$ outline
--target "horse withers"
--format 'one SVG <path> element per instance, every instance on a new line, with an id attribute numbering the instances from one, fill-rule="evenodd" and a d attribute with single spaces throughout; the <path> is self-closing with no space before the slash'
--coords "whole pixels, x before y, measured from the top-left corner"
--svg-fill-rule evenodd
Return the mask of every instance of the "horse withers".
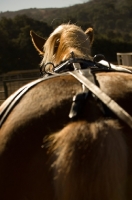
<path id="1" fill-rule="evenodd" d="M 90 50 L 93 40 L 93 29 L 89 28 L 85 32 L 78 26 L 71 24 L 62 24 L 54 30 L 46 41 L 31 31 L 31 35 L 34 46 L 43 57 L 41 64 L 41 73 L 45 76 L 25 86 L 10 97 L 1 106 L 2 119 L 0 134 L 0 199 L 3 200 L 39 200 L 43 199 L 50 200 L 72 200 L 89 199 L 94 200 L 99 199 L 106 200 L 122 200 L 131 198 L 132 185 L 131 178 L 132 174 L 131 170 L 132 164 L 132 150 L 131 143 L 132 139 L 131 128 L 104 105 L 81 83 L 67 72 L 74 69 L 73 65 L 79 62 L 82 68 L 87 68 L 89 64 L 91 70 L 92 58 L 90 54 Z M 115 101 L 128 113 L 132 116 L 131 100 L 132 102 L 132 74 L 120 72 L 101 72 L 97 70 L 94 74 L 94 80 L 99 85 L 100 89 Z M 76 104 L 80 109 L 75 118 L 69 118 L 69 113 Z M 62 73 L 57 72 L 62 69 Z"/>

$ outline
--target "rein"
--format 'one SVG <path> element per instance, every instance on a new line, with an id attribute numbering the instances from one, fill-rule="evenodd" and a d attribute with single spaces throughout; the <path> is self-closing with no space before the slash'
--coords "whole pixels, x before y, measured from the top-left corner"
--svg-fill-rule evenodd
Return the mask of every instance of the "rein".
<path id="1" fill-rule="evenodd" d="M 72 58 L 69 59 L 60 63 L 60 64 L 56 66 L 51 62 L 46 63 L 43 68 L 40 68 L 40 73 L 42 77 L 46 75 L 49 75 L 57 73 L 62 73 L 76 70 L 77 69 L 86 69 L 90 68 L 91 72 L 102 72 L 100 71 L 106 72 L 117 71 L 121 72 L 132 73 L 132 71 L 118 66 L 118 67 L 104 60 L 102 60 L 98 62 L 84 59 L 72 57 Z M 52 65 L 53 67 L 53 71 L 49 71 L 49 68 L 47 68 L 48 65 Z M 76 67 L 75 65 L 76 63 Z"/>
<path id="2" fill-rule="evenodd" d="M 40 78 L 32 82 L 25 85 L 18 90 L 9 97 L 9 101 L 8 104 L 2 107 L 0 111 L 0 128 L 4 122 L 9 114 L 15 106 L 21 99 L 24 95 L 25 94 L 32 88 L 41 82 L 43 82 L 43 81 L 54 77 L 51 76 L 46 77 Z M 57 75 L 55 76 L 61 76 L 59 75 L 55 74 Z M 4 103 L 2 104 L 4 105 Z"/>
<path id="3" fill-rule="evenodd" d="M 121 107 L 113 100 L 107 95 L 97 86 L 90 81 L 88 77 L 86 77 L 83 75 L 81 70 L 75 70 L 77 71 L 69 72 L 69 74 L 71 74 L 73 76 L 80 82 L 89 89 L 92 93 L 96 95 L 96 97 L 102 101 L 116 116 L 117 114 L 117 117 L 124 121 L 131 129 L 132 127 L 132 117 Z"/>
<path id="4" fill-rule="evenodd" d="M 68 73 L 72 75 L 74 77 L 80 82 L 81 82 L 83 86 L 84 86 L 90 91 L 108 108 L 120 119 L 126 123 L 131 129 L 132 127 L 132 117 L 120 106 L 112 99 L 107 95 L 97 86 L 93 80 L 93 75 L 92 73 L 104 71 L 118 71 L 123 72 L 132 73 L 132 71 L 126 69 L 121 67 L 117 67 L 114 65 L 107 62 L 103 60 L 97 63 L 94 62 L 81 59 L 82 62 L 80 62 L 80 59 L 77 59 L 73 58 L 60 65 L 54 69 L 54 73 L 59 73 L 68 70 Z M 69 117 L 72 118 L 76 117 L 78 111 L 78 105 L 77 105 L 79 101 L 82 101 L 87 98 L 86 97 L 85 93 L 82 93 L 77 96 L 73 98 L 73 103 L 72 108 L 70 112 Z M 69 70 L 67 69 L 70 64 L 72 64 L 72 69 L 74 70 Z M 85 70 L 89 70 L 90 73 L 84 73 Z M 77 104 L 76 102 L 77 100 Z"/>
<path id="5" fill-rule="evenodd" d="M 77 101 L 81 102 L 87 98 L 88 94 L 89 90 L 90 91 L 108 107 L 115 115 L 122 120 L 131 128 L 132 128 L 132 117 L 122 108 L 113 100 L 100 89 L 96 84 L 93 75 L 95 72 L 108 71 L 117 71 L 129 73 L 132 73 L 132 71 L 126 69 L 121 67 L 117 67 L 105 61 L 95 62 L 78 58 L 70 58 L 69 60 L 65 61 L 53 69 L 53 73 L 45 70 L 44 71 L 43 73 L 42 71 L 43 77 L 26 85 L 19 89 L 19 90 L 9 97 L 9 103 L 5 106 L 3 106 L 0 112 L 0 128 L 11 111 L 14 107 L 16 105 L 26 92 L 27 92 L 33 87 L 39 83 L 47 79 L 52 78 L 54 77 L 49 75 L 59 76 L 62 75 L 67 72 L 69 74 L 76 78 L 78 81 L 82 83 L 83 88 L 85 88 L 83 93 L 79 94 L 75 97 L 73 99 L 74 103 L 73 104 L 73 108 L 69 115 L 71 119 L 75 113 L 76 116 L 76 109 L 78 107 L 78 103 L 76 105 L 76 101 Z"/>

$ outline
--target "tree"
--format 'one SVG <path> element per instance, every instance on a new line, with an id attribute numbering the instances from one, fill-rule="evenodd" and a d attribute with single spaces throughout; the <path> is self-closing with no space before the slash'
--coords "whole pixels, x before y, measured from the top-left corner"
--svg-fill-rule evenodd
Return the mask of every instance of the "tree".
<path id="1" fill-rule="evenodd" d="M 25 15 L 21 15 L 23 16 L 17 16 L 13 19 L 2 18 L 0 21 L 0 36 L 1 40 L 0 45 L 0 71 L 1 73 L 9 71 L 14 70 L 30 69 L 37 68 L 40 62 L 40 58 L 39 58 L 38 54 L 33 47 L 30 36 L 30 30 L 33 30 L 44 37 L 48 37 L 49 35 L 53 30 L 54 29 L 50 26 L 46 24 L 48 23 L 38 21 L 30 18 Z"/>

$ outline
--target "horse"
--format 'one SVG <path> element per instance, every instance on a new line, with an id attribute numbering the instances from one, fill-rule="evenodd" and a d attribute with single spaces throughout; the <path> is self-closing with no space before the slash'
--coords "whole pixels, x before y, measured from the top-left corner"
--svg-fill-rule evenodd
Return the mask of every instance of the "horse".
<path id="1" fill-rule="evenodd" d="M 91 48 L 94 38 L 94 33 L 92 28 L 88 28 L 85 32 L 78 25 L 68 23 L 58 26 L 51 34 L 47 40 L 39 36 L 33 31 L 29 32 L 34 46 L 42 58 L 40 65 L 40 70 L 42 77 L 22 87 L 8 98 L 0 107 L 1 115 L 0 120 L 1 124 L 0 135 L 0 199 L 3 200 L 43 200 L 41 199 L 50 200 L 95 200 L 99 199 L 106 200 L 127 200 L 132 198 L 132 132 L 131 125 L 127 121 L 120 118 L 121 112 L 117 115 L 115 109 L 111 109 L 103 102 L 88 88 L 84 82 L 78 81 L 74 75 L 74 71 L 84 74 L 86 78 L 89 77 L 100 90 L 111 98 L 120 107 L 129 115 L 132 115 L 132 109 L 131 105 L 132 99 L 132 73 L 113 71 L 110 66 L 106 68 L 98 62 L 94 61 L 91 55 Z"/>

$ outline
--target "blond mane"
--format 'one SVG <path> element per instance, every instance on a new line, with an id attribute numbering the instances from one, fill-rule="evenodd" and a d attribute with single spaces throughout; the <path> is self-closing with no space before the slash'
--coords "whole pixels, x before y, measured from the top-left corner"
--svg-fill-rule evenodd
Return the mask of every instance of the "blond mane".
<path id="1" fill-rule="evenodd" d="M 90 59 L 90 41 L 88 35 L 85 34 L 81 28 L 73 24 L 62 24 L 52 33 L 46 42 L 44 46 L 44 50 L 45 54 L 43 60 L 42 59 L 42 64 L 51 61 L 49 62 L 53 62 L 56 65 L 63 61 L 67 59 L 72 55 L 69 54 L 73 51 L 76 57 Z"/>
<path id="2" fill-rule="evenodd" d="M 91 59 L 91 55 L 90 57 L 91 52 L 90 50 L 93 40 L 93 30 L 92 28 L 88 28 L 85 32 L 79 27 L 73 24 L 63 24 L 59 26 L 51 33 L 51 34 L 44 44 L 43 45 L 43 50 L 41 51 L 39 50 L 42 45 L 40 45 L 42 38 L 39 38 L 38 46 L 35 42 L 33 36 L 32 38 L 34 45 L 39 52 L 44 55 L 41 63 L 41 66 L 49 62 L 52 62 L 54 65 L 55 66 L 59 64 L 63 61 L 69 59 L 71 56 L 71 52 L 74 52 L 75 57 L 79 58 L 90 59 Z"/>

